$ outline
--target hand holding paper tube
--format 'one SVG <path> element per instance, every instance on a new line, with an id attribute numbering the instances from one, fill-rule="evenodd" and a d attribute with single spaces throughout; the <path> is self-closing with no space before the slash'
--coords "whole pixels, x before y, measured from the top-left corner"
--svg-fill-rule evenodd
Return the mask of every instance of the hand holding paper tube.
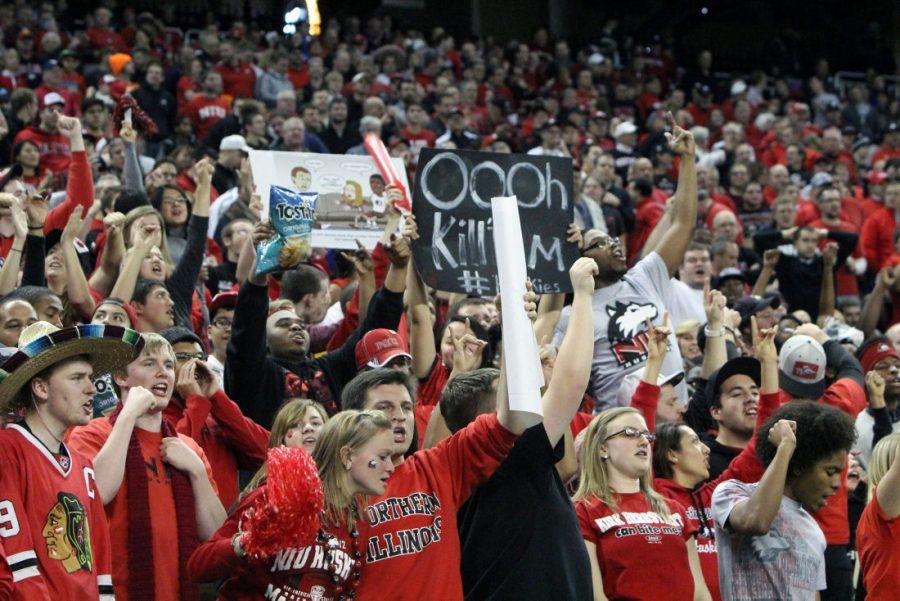
<path id="1" fill-rule="evenodd" d="M 503 303 L 501 309 L 504 346 L 504 363 L 508 385 L 510 410 L 542 415 L 541 390 L 543 379 L 538 350 L 530 320 L 522 304 L 508 301 Z M 500 294 L 505 299 L 522 299 L 526 292 L 526 264 L 517 201 L 515 197 L 498 197 L 492 199 L 493 233 L 496 252 Z"/>

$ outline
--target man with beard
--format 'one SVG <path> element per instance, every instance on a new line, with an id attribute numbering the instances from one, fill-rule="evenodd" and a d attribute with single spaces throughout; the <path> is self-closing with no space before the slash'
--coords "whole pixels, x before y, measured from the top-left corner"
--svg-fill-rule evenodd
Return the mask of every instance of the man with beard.
<path id="1" fill-rule="evenodd" d="M 858 350 L 857 355 L 868 380 L 873 372 L 879 375 L 884 383 L 884 393 L 879 399 L 870 393 L 869 406 L 856 416 L 856 429 L 859 435 L 853 449 L 859 453 L 857 459 L 865 467 L 869 467 L 872 451 L 878 438 L 890 433 L 900 431 L 900 412 L 898 412 L 898 401 L 900 401 L 900 355 L 887 337 L 878 336 L 869 340 Z"/>
<path id="2" fill-rule="evenodd" d="M 403 310 L 403 293 L 406 287 L 406 271 L 410 255 L 408 239 L 400 238 L 385 245 L 391 264 L 383 285 L 372 298 L 365 319 L 340 348 L 316 358 L 308 356 L 310 340 L 306 321 L 292 308 L 269 312 L 267 275 L 251 275 L 240 289 L 234 310 L 232 332 L 226 351 L 225 372 L 226 393 L 240 406 L 244 414 L 264 427 L 270 428 L 275 415 L 287 398 L 302 397 L 318 401 L 332 414 L 339 409 L 340 391 L 357 373 L 355 350 L 357 342 L 371 329 L 384 328 L 396 330 Z M 270 223 L 260 223 L 254 229 L 251 248 L 255 249 L 258 243 L 271 238 L 275 234 Z M 255 274 L 255 264 L 249 272 Z"/>
<path id="3" fill-rule="evenodd" d="M 344 154 L 351 148 L 361 143 L 357 125 L 348 123 L 348 103 L 343 97 L 336 97 L 329 103 L 329 120 L 328 125 L 321 133 L 319 137 L 332 154 Z"/>
<path id="4" fill-rule="evenodd" d="M 628 270 L 621 240 L 591 229 L 584 236 L 583 255 L 594 259 L 598 266 L 593 303 L 595 316 L 594 337 L 595 342 L 590 391 L 599 410 L 615 405 L 616 392 L 625 376 L 641 368 L 647 361 L 647 321 L 661 324 L 671 292 L 670 279 L 681 264 L 693 233 L 697 209 L 697 197 L 694 142 L 690 133 L 679 127 L 669 115 L 672 133 L 667 135 L 670 147 L 680 158 L 678 188 L 670 203 L 669 225 L 660 236 L 658 244 L 647 248 L 643 259 Z M 671 340 L 672 352 L 668 353 L 663 369 L 664 373 L 676 373 L 682 370 L 682 359 L 673 334 Z M 558 346 L 566 329 L 571 310 L 568 306 L 564 311 L 554 333 L 554 344 Z M 686 403 L 688 394 L 682 382 L 677 388 L 682 403 Z"/>

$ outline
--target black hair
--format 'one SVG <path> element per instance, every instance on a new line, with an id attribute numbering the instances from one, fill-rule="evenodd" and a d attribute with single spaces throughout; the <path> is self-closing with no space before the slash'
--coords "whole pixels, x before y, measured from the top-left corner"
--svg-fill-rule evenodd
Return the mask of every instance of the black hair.
<path id="1" fill-rule="evenodd" d="M 26 285 L 18 288 L 9 293 L 4 299 L 20 299 L 24 300 L 33 306 L 42 299 L 57 296 L 50 288 L 42 286 L 30 285 Z"/>
<path id="2" fill-rule="evenodd" d="M 303 299 L 306 295 L 318 295 L 326 284 L 327 275 L 318 268 L 308 265 L 299 265 L 299 266 L 284 273 L 282 279 L 282 285 L 281 298 L 286 298 L 296 303 Z"/>
<path id="3" fill-rule="evenodd" d="M 652 466 L 654 476 L 659 478 L 670 479 L 674 478 L 674 472 L 667 456 L 670 450 L 681 451 L 681 446 L 682 426 L 688 427 L 684 423 L 672 421 L 658 424 L 655 430 L 655 438 L 652 451 Z"/>
<path id="4" fill-rule="evenodd" d="M 22 149 L 26 144 L 30 144 L 34 146 L 40 154 L 40 148 L 36 142 L 31 139 L 26 138 L 14 143 L 12 149 L 10 157 L 10 162 L 17 162 L 17 158 Z"/>
<path id="5" fill-rule="evenodd" d="M 113 203 L 113 210 L 127 215 L 133 209 L 142 206 L 146 206 L 150 204 L 147 197 L 146 192 L 128 189 L 122 189 Z"/>
<path id="6" fill-rule="evenodd" d="M 384 385 L 403 385 L 409 393 L 410 398 L 413 402 L 416 397 L 415 383 L 413 377 L 402 371 L 389 368 L 380 368 L 361 372 L 343 388 L 341 395 L 341 410 L 363 410 L 366 402 L 368 391 L 376 387 Z"/>
<path id="7" fill-rule="evenodd" d="M 35 91 L 29 88 L 20 88 L 14 89 L 10 96 L 11 111 L 13 115 L 26 106 L 31 103 L 37 103 L 37 97 Z"/>
<path id="8" fill-rule="evenodd" d="M 496 396 L 493 389 L 493 383 L 499 378 L 500 372 L 495 368 L 481 368 L 470 372 L 462 374 L 454 378 L 447 383 L 440 397 L 439 406 L 442 415 L 450 432 L 455 433 L 476 419 L 479 415 L 493 411 L 496 404 Z"/>
<path id="9" fill-rule="evenodd" d="M 184 201 L 186 205 L 189 218 L 192 213 L 192 204 L 191 200 L 185 192 L 179 186 L 171 184 L 165 184 L 155 189 L 150 199 L 151 206 L 158 211 L 162 211 L 162 206 L 164 195 L 167 190 L 171 190 L 177 192 Z"/>
<path id="10" fill-rule="evenodd" d="M 854 421 L 843 412 L 831 406 L 809 401 L 793 401 L 776 410 L 766 422 L 758 429 L 756 443 L 756 453 L 762 464 L 767 467 L 774 459 L 777 449 L 768 439 L 770 431 L 779 420 L 790 420 L 796 422 L 796 436 L 798 443 L 789 463 L 788 478 L 789 482 L 829 455 L 839 451 L 849 452 L 856 438 Z"/>
<path id="11" fill-rule="evenodd" d="M 652 195 L 653 191 L 652 183 L 648 179 L 644 178 L 638 178 L 633 181 L 634 188 L 637 191 L 641 198 L 646 198 Z"/>
<path id="12" fill-rule="evenodd" d="M 154 289 L 158 287 L 166 288 L 165 284 L 157 280 L 143 279 L 138 279 L 135 285 L 134 292 L 132 296 L 133 301 L 143 305 L 146 304 L 147 297 L 151 294 Z"/>
<path id="13" fill-rule="evenodd" d="M 464 308 L 470 306 L 479 306 L 493 303 L 493 301 L 478 297 L 467 297 L 459 300 L 449 307 L 448 314 L 455 316 Z"/>

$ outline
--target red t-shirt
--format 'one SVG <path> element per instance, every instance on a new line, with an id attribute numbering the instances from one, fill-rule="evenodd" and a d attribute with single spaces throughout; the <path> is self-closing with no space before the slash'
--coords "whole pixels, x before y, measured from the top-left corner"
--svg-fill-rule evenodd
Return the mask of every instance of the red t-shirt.
<path id="1" fill-rule="evenodd" d="M 367 550 L 366 565 L 357 595 L 357 599 L 389 599 L 393 601 L 418 601 L 424 599 L 447 601 L 462 600 L 463 594 L 460 572 L 460 545 L 457 529 L 457 510 L 468 499 L 475 487 L 486 481 L 503 461 L 518 437 L 501 426 L 495 414 L 479 416 L 474 422 L 431 449 L 418 451 L 399 465 L 389 479 L 385 495 L 370 501 L 366 513 L 370 528 L 368 539 L 364 545 Z"/>
<path id="2" fill-rule="evenodd" d="M 194 132 L 199 140 L 203 140 L 211 127 L 218 121 L 227 116 L 232 104 L 229 99 L 222 95 L 215 98 L 208 98 L 202 93 L 197 95 L 185 105 L 183 113 L 188 116 L 194 129 Z"/>
<path id="3" fill-rule="evenodd" d="M 237 557 L 232 547 L 232 537 L 237 533 L 240 521 L 245 513 L 265 490 L 264 484 L 245 497 L 219 530 L 207 541 L 199 546 L 190 559 L 188 569 L 192 579 L 201 582 L 225 581 L 219 591 L 219 599 L 239 600 L 290 599 L 337 599 L 339 595 L 337 587 L 341 586 L 346 594 L 352 587 L 355 568 L 355 550 L 363 552 L 366 525 L 358 522 L 359 534 L 355 544 L 346 527 L 329 528 L 328 532 L 338 544 L 334 549 L 317 542 L 307 547 L 281 549 L 272 559 L 258 560 Z M 281 594 L 269 596 L 273 589 Z M 330 554 L 332 567 L 327 569 Z M 338 582 L 332 580 L 336 571 Z"/>
<path id="4" fill-rule="evenodd" d="M 597 499 L 575 501 L 575 508 L 584 540 L 596 545 L 597 560 L 601 571 L 605 595 L 610 599 L 644 599 L 681 601 L 694 598 L 694 582 L 689 563 L 686 543 L 693 536 L 694 528 L 686 516 L 684 507 L 676 501 L 665 499 L 671 513 L 667 519 L 654 512 L 642 492 L 619 495 L 618 511 L 613 513 L 606 504 Z"/>
<path id="5" fill-rule="evenodd" d="M 863 511 L 856 530 L 857 542 L 862 576 L 867 592 L 867 600 L 872 601 L 895 601 L 900 593 L 900 517 L 888 518 L 878 501 L 876 494 Z"/>
<path id="6" fill-rule="evenodd" d="M 448 382 L 451 371 L 442 362 L 440 355 L 436 355 L 432 368 L 427 378 L 420 380 L 415 403 L 416 407 L 429 407 L 427 411 L 416 412 L 416 419 L 420 442 L 423 440 L 431 413 L 438 402 L 444 388 Z"/>
<path id="7" fill-rule="evenodd" d="M 153 555 L 156 599 L 179 599 L 180 593 L 178 554 L 178 529 L 170 466 L 163 462 L 160 452 L 163 434 L 135 428 L 146 468 L 153 546 Z M 127 473 L 116 495 L 106 506 L 106 513 L 109 520 L 110 539 L 112 551 L 112 576 L 117 599 L 127 601 L 129 512 Z M 93 420 L 86 426 L 76 428 L 70 433 L 69 445 L 74 449 L 93 459 L 104 445 L 112 431 L 112 426 L 107 417 Z M 203 452 L 195 441 L 183 435 L 178 435 L 202 460 L 214 491 L 216 487 L 211 469 Z"/>

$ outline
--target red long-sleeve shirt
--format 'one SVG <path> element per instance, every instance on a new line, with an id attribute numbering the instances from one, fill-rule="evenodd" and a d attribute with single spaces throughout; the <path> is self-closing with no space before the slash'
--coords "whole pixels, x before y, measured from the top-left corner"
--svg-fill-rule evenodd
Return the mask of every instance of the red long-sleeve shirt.
<path id="1" fill-rule="evenodd" d="M 893 234 L 896 224 L 894 209 L 883 207 L 870 215 L 863 224 L 860 241 L 861 247 L 867 261 L 868 267 L 871 271 L 876 272 L 883 268 L 887 260 L 894 251 Z"/>
<path id="2" fill-rule="evenodd" d="M 189 396 L 185 402 L 175 396 L 164 412 L 164 417 L 173 423 L 177 432 L 193 439 L 203 450 L 210 464 L 218 489 L 219 497 L 225 507 L 229 507 L 237 500 L 239 491 L 238 469 L 255 470 L 265 461 L 269 434 L 267 430 L 243 415 L 239 407 L 220 389 L 208 399 L 198 395 Z"/>
<path id="3" fill-rule="evenodd" d="M 66 194 L 66 199 L 47 214 L 44 228 L 45 234 L 55 229 L 63 229 L 75 208 L 79 206 L 89 208 L 93 203 L 93 183 L 91 171 L 85 151 L 78 151 L 73 153 L 69 169 Z M 14 241 L 14 236 L 0 237 L 0 257 L 5 259 L 9 252 Z"/>
<path id="4" fill-rule="evenodd" d="M 462 600 L 463 594 L 460 573 L 460 544 L 457 531 L 457 512 L 476 486 L 486 481 L 503 461 L 518 437 L 499 424 L 496 414 L 480 416 L 471 424 L 432 448 L 418 452 L 398 466 L 390 478 L 385 495 L 371 501 L 366 512 L 370 526 L 368 540 L 359 542 L 367 549 L 366 565 L 357 594 L 358 599 L 390 599 L 394 601 L 414 601 L 428 599 L 447 601 Z"/>
<path id="5" fill-rule="evenodd" d="M 68 137 L 59 132 L 51 133 L 45 131 L 36 126 L 27 126 L 16 135 L 14 142 L 17 143 L 23 140 L 29 140 L 37 144 L 40 154 L 40 166 L 56 173 L 63 171 L 68 168 L 72 153 Z"/>

